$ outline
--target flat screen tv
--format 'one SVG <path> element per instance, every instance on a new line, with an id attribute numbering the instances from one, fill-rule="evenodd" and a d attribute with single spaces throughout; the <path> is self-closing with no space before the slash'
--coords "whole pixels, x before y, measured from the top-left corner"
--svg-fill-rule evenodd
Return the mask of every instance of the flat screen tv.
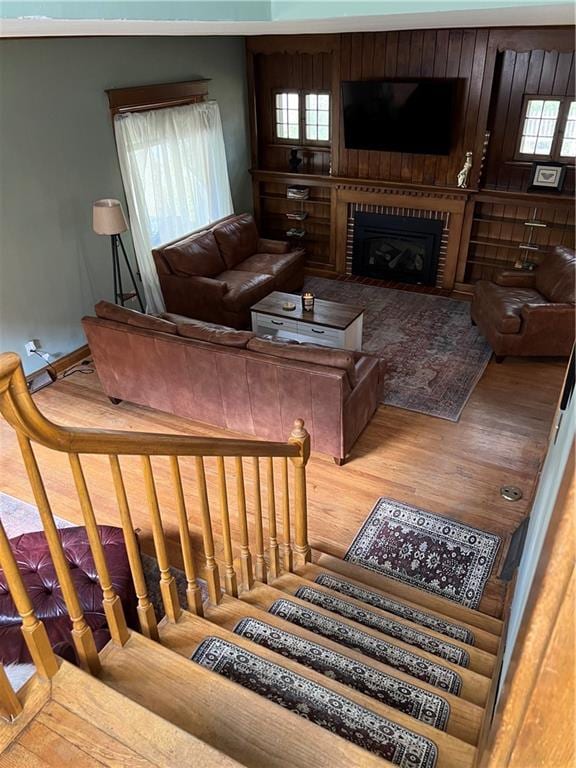
<path id="1" fill-rule="evenodd" d="M 346 148 L 423 154 L 446 155 L 451 151 L 458 79 L 395 79 L 394 80 L 346 81 L 342 83 L 343 108 L 345 143 Z"/>

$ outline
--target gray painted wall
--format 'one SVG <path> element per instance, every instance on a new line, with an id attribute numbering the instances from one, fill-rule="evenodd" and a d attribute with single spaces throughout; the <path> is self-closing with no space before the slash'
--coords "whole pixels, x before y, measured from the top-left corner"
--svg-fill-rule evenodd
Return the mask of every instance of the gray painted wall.
<path id="1" fill-rule="evenodd" d="M 210 78 L 209 93 L 220 104 L 235 211 L 250 209 L 249 148 L 243 38 L 164 38 L 104 38 L 0 40 L 0 351 L 12 350 L 23 356 L 27 374 L 43 366 L 40 358 L 26 358 L 23 346 L 28 339 L 39 339 L 44 350 L 56 356 L 68 353 L 85 343 L 79 320 L 92 310 L 94 303 L 101 298 L 111 299 L 113 290 L 109 239 L 95 235 L 91 228 L 91 202 L 101 197 L 117 197 L 124 200 L 105 89 L 133 85 Z M 123 239 L 131 247 L 129 233 Z"/>

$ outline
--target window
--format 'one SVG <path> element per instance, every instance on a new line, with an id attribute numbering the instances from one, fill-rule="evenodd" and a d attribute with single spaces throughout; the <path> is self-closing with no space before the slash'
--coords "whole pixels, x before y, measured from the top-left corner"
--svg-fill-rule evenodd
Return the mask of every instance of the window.
<path id="1" fill-rule="evenodd" d="M 526 96 L 523 108 L 521 128 L 517 155 L 518 159 L 536 158 L 543 159 L 566 159 L 576 156 L 576 102 L 568 98 L 553 98 L 534 96 Z"/>
<path id="2" fill-rule="evenodd" d="M 306 91 L 302 92 L 290 91 L 277 91 L 274 96 L 274 119 L 276 139 L 283 142 L 296 143 L 327 143 L 330 139 L 330 94 L 326 92 Z"/>

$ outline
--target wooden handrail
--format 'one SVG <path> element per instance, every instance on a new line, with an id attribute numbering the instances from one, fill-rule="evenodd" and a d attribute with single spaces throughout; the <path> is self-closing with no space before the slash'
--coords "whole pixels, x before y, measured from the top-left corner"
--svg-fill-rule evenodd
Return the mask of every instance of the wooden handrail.
<path id="1" fill-rule="evenodd" d="M 22 711 L 22 705 L 8 678 L 3 665 L 0 661 L 0 716 L 11 721 L 17 717 Z"/>

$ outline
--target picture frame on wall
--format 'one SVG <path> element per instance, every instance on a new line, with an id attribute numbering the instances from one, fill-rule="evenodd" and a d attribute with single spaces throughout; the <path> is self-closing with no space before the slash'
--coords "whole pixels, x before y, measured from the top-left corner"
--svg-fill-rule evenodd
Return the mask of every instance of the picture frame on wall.
<path id="1" fill-rule="evenodd" d="M 553 162 L 534 162 L 532 166 L 530 178 L 527 191 L 552 192 L 560 193 L 563 186 L 566 173 L 566 168 L 565 164 Z"/>

